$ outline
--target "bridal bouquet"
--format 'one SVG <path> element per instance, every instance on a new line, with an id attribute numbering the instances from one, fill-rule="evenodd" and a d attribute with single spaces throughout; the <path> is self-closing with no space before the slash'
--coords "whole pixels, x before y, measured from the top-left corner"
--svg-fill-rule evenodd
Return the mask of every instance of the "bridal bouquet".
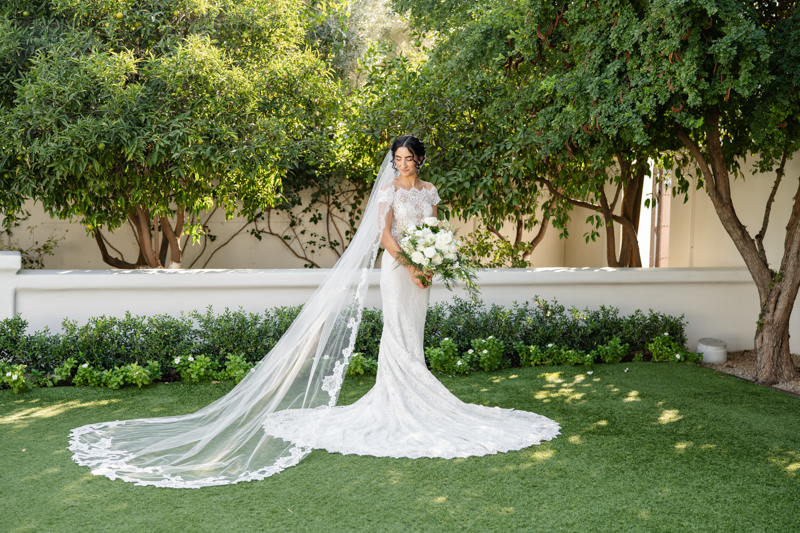
<path id="1" fill-rule="evenodd" d="M 472 295 L 480 291 L 474 280 L 476 276 L 473 268 L 470 262 L 464 258 L 460 252 L 461 242 L 457 240 L 449 222 L 445 220 L 439 220 L 435 217 L 426 217 L 420 226 L 410 225 L 400 233 L 400 245 L 401 249 L 396 255 L 398 262 L 406 266 L 412 265 L 424 272 L 430 272 L 442 279 L 446 287 L 451 290 L 453 281 L 461 281 Z M 430 283 L 424 276 L 418 275 L 426 287 Z"/>

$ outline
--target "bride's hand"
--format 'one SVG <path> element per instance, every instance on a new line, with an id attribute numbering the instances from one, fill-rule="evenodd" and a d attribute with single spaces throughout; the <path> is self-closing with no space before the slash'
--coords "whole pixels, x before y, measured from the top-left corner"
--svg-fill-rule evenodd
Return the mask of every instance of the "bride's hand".
<path id="1" fill-rule="evenodd" d="M 427 288 L 430 284 L 433 275 L 429 272 L 424 272 L 412 266 L 408 266 L 406 267 L 410 274 L 415 285 L 421 289 Z M 420 276 L 424 277 L 428 281 L 427 286 L 423 281 Z"/>

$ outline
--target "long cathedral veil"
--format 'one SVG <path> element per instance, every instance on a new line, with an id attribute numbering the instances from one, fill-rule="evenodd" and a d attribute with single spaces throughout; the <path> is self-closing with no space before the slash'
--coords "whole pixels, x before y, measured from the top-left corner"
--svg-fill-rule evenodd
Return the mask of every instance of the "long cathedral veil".
<path id="1" fill-rule="evenodd" d="M 75 463 L 93 468 L 91 473 L 145 485 L 179 488 L 195 488 L 263 479 L 297 463 L 311 451 L 267 434 L 261 422 L 270 413 L 286 409 L 328 409 L 335 405 L 360 324 L 369 275 L 374 266 L 389 206 L 386 194 L 379 201 L 378 192 L 397 175 L 392 165 L 392 154 L 389 150 L 382 163 L 357 232 L 345 251 L 280 340 L 242 381 L 222 398 L 192 414 L 99 423 L 75 428 L 70 435 L 70 447 Z"/>

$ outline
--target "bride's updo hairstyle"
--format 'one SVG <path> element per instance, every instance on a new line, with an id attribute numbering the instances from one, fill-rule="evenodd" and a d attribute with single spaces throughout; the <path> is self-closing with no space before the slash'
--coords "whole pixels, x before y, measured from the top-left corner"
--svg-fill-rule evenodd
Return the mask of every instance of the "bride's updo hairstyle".
<path id="1" fill-rule="evenodd" d="M 395 157 L 396 150 L 402 147 L 408 148 L 419 161 L 415 162 L 418 172 L 423 165 L 425 158 L 426 150 L 424 144 L 416 137 L 409 135 L 405 135 L 397 138 L 391 145 L 392 159 L 392 166 L 395 171 L 398 170 L 394 159 Z"/>

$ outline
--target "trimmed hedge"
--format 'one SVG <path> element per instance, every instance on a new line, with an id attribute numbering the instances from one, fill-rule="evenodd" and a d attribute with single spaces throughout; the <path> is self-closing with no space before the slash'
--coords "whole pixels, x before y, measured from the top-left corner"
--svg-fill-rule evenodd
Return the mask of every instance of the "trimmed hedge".
<path id="1" fill-rule="evenodd" d="M 26 365 L 27 371 L 48 374 L 71 358 L 99 369 L 108 369 L 139 363 L 155 362 L 166 373 L 176 375 L 176 358 L 202 355 L 222 367 L 230 356 L 239 356 L 249 363 L 256 363 L 274 346 L 298 314 L 302 306 L 271 308 L 260 314 L 226 309 L 222 314 L 214 314 L 210 306 L 202 313 L 196 311 L 176 317 L 166 315 L 111 317 L 103 316 L 92 318 L 82 325 L 68 319 L 63 320 L 61 333 L 53 333 L 48 330 L 28 333 L 28 322 L 20 315 L 0 321 L 0 360 L 10 365 Z M 444 339 L 451 339 L 458 353 L 466 353 L 476 339 L 496 338 L 503 344 L 502 367 L 520 366 L 519 345 L 545 347 L 553 345 L 588 353 L 616 338 L 629 347 L 628 358 L 649 356 L 648 343 L 663 335 L 681 347 L 686 344 L 684 316 L 675 317 L 651 311 L 621 317 L 617 308 L 602 306 L 596 310 L 567 309 L 555 301 L 549 302 L 538 298 L 509 308 L 493 304 L 487 309 L 481 300 L 468 300 L 455 297 L 452 301 L 435 304 L 428 309 L 424 342 L 426 347 L 439 346 Z M 355 349 L 364 360 L 377 360 L 382 328 L 382 312 L 377 309 L 365 309 Z M 361 363 L 368 372 L 375 365 L 366 361 Z"/>

